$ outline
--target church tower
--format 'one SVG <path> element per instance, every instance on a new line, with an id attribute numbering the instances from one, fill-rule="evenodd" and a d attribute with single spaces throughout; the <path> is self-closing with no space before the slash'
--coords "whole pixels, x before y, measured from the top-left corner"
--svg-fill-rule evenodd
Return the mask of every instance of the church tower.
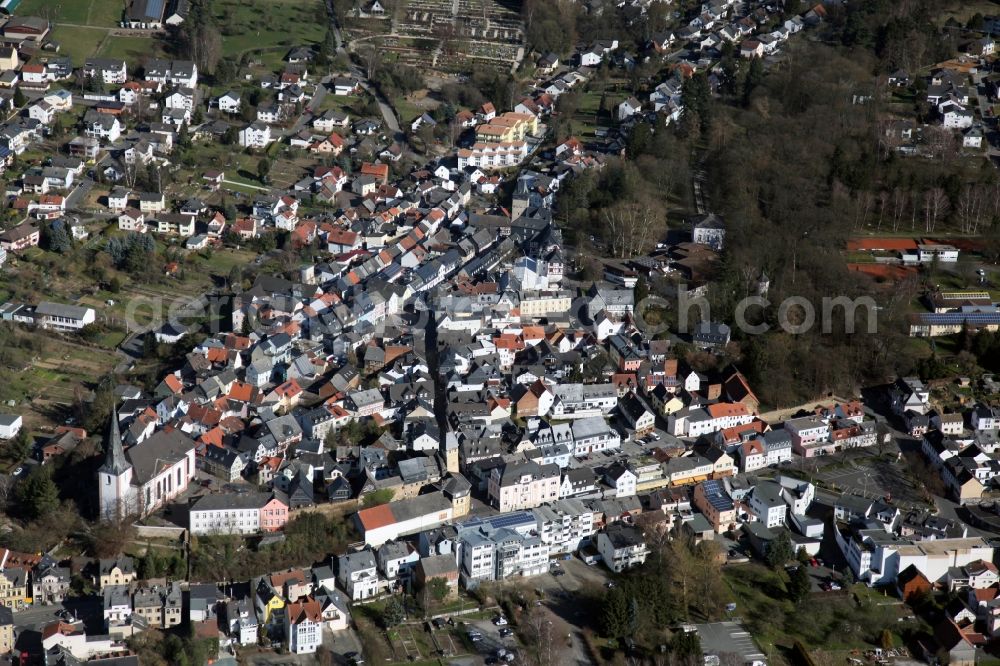
<path id="1" fill-rule="evenodd" d="M 119 427 L 117 415 L 113 410 L 111 416 L 105 443 L 106 459 L 98 471 L 100 508 L 101 518 L 107 520 L 118 519 L 132 512 L 136 507 L 127 506 L 131 496 L 132 466 L 125 457 Z"/>
<path id="2" fill-rule="evenodd" d="M 440 452 L 444 458 L 446 471 L 453 474 L 459 474 L 459 446 L 457 437 L 451 431 L 443 433 L 442 441 L 440 445 Z"/>

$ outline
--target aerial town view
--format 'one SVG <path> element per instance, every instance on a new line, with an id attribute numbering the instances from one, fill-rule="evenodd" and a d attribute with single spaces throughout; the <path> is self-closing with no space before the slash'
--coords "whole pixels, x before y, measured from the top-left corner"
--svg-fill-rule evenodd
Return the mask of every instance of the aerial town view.
<path id="1" fill-rule="evenodd" d="M 0 479 L 0 666 L 332 665 L 731 666 L 1000 666 L 1000 0 L 0 0 Z"/>

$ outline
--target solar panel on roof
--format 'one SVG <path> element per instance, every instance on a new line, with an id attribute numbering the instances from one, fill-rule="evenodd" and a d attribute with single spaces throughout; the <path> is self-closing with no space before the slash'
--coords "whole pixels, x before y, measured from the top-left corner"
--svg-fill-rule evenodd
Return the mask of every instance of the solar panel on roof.
<path id="1" fill-rule="evenodd" d="M 952 300 L 957 299 L 961 300 L 978 298 L 979 299 L 989 299 L 990 295 L 989 292 L 983 291 L 949 291 L 940 293 L 941 298 L 947 300 Z"/>
<path id="2" fill-rule="evenodd" d="M 144 13 L 146 17 L 154 19 L 158 21 L 162 18 L 165 0 L 145 0 L 145 8 Z M 143 0 L 135 0 L 140 2 Z"/>
<path id="3" fill-rule="evenodd" d="M 928 324 L 960 324 L 964 323 L 984 325 L 1000 325 L 1000 312 L 990 313 L 926 313 L 920 315 L 920 322 Z"/>
<path id="4" fill-rule="evenodd" d="M 513 514 L 498 516 L 489 520 L 491 526 L 495 529 L 499 529 L 506 528 L 525 523 L 535 521 L 532 515 L 521 512 Z"/>

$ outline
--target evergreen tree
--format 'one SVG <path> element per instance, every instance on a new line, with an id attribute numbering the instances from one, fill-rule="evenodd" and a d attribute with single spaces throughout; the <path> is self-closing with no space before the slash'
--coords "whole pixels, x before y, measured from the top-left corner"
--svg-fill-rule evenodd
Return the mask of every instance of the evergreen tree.
<path id="1" fill-rule="evenodd" d="M 257 174 L 262 184 L 267 184 L 268 180 L 267 181 L 271 168 L 271 162 L 266 158 L 262 158 L 257 165 Z"/>
<path id="2" fill-rule="evenodd" d="M 63 254 L 68 253 L 72 248 L 72 241 L 66 229 L 66 224 L 61 220 L 56 220 L 43 228 L 45 239 L 45 246 L 51 251 Z"/>
<path id="3" fill-rule="evenodd" d="M 37 466 L 22 483 L 17 486 L 16 498 L 21 509 L 25 516 L 30 519 L 37 519 L 56 510 L 59 504 L 57 488 L 51 477 L 50 467 Z"/>
<path id="4" fill-rule="evenodd" d="M 634 303 L 637 305 L 641 303 L 649 296 L 649 288 L 645 276 L 640 276 L 637 281 L 634 290 Z"/>
<path id="5" fill-rule="evenodd" d="M 754 90 L 762 83 L 764 76 L 764 69 L 762 60 L 759 58 L 752 58 L 746 73 L 743 84 L 743 106 L 749 106 L 751 96 Z"/>
<path id="6" fill-rule="evenodd" d="M 767 548 L 765 559 L 766 563 L 773 568 L 781 567 L 790 560 L 794 554 L 790 538 L 786 530 L 782 530 L 778 537 L 771 541 Z"/>
<path id="7" fill-rule="evenodd" d="M 702 134 L 709 130 L 712 120 L 712 108 L 711 92 L 707 76 L 703 71 L 686 80 L 682 87 L 682 96 L 684 107 L 684 114 L 689 114 L 698 118 L 698 129 Z"/>
<path id="8" fill-rule="evenodd" d="M 811 588 L 811 581 L 807 569 L 804 565 L 800 565 L 792 572 L 790 581 L 787 587 L 789 593 L 789 597 L 794 603 L 798 604 L 808 596 Z"/>
<path id="9" fill-rule="evenodd" d="M 10 456 L 17 461 L 21 461 L 28 457 L 31 452 L 32 439 L 26 428 L 22 427 L 15 438 L 11 442 L 9 448 Z"/>
<path id="10" fill-rule="evenodd" d="M 698 634 L 693 631 L 680 631 L 673 635 L 671 642 L 671 650 L 676 661 L 682 661 L 689 658 L 697 658 L 701 657 L 702 653 L 700 641 Z"/>
<path id="11" fill-rule="evenodd" d="M 629 617 L 632 606 L 626 592 L 620 588 L 616 588 L 609 591 L 605 597 L 601 612 L 601 619 L 602 633 L 611 638 L 619 638 L 629 634 Z"/>
<path id="12" fill-rule="evenodd" d="M 334 57 L 337 51 L 336 46 L 336 38 L 333 29 L 328 27 L 324 40 L 320 46 L 319 55 L 326 58 L 328 61 Z"/>
<path id="13" fill-rule="evenodd" d="M 158 357 L 158 350 L 159 346 L 154 334 L 151 332 L 147 332 L 143 337 L 143 358 L 152 359 Z"/>
<path id="14" fill-rule="evenodd" d="M 240 286 L 242 281 L 242 272 L 239 266 L 233 266 L 228 275 L 227 280 L 230 290 L 234 290 Z"/>
<path id="15" fill-rule="evenodd" d="M 405 618 L 405 610 L 401 602 L 398 597 L 392 597 L 386 604 L 382 612 L 381 617 L 382 622 L 385 628 L 390 628 L 401 624 Z"/>

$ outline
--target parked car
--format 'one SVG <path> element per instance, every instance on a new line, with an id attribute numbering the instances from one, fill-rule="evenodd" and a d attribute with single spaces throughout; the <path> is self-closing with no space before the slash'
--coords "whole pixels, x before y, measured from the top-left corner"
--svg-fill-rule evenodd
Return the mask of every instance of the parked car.
<path id="1" fill-rule="evenodd" d="M 505 626 L 509 623 L 503 615 L 498 615 L 493 619 L 493 623 L 497 626 Z"/>
<path id="2" fill-rule="evenodd" d="M 505 638 L 513 635 L 513 631 L 508 627 L 504 627 L 499 630 L 499 636 Z"/>

